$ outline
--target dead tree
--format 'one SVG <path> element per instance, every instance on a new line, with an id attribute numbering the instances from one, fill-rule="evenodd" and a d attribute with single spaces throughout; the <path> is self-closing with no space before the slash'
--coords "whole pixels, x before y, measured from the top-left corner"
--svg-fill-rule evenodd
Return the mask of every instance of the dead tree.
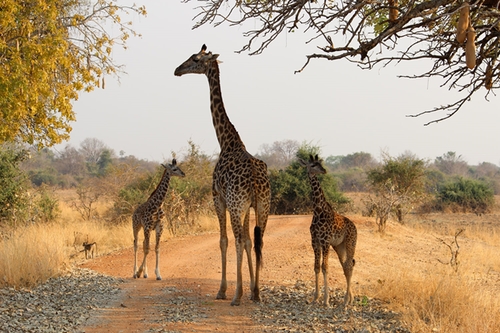
<path id="1" fill-rule="evenodd" d="M 448 244 L 447 242 L 440 238 L 437 238 L 438 240 L 449 248 L 451 256 L 449 262 L 446 262 L 439 259 L 437 260 L 443 264 L 447 265 L 449 264 L 455 272 L 457 272 L 459 263 L 458 258 L 459 251 L 460 247 L 458 243 L 458 237 L 461 233 L 465 231 L 465 229 L 460 229 L 455 232 L 454 240 Z"/>

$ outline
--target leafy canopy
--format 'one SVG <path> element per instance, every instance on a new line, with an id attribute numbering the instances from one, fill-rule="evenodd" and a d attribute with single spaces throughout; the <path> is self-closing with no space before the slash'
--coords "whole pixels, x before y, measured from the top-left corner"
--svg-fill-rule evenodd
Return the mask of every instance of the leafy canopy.
<path id="1" fill-rule="evenodd" d="M 248 39 L 239 52 L 248 51 L 251 55 L 262 53 L 280 34 L 297 31 L 302 28 L 307 34 L 308 43 L 317 43 L 319 52 L 307 55 L 306 63 L 298 72 L 302 71 L 313 59 L 337 60 L 344 59 L 357 64 L 364 69 L 371 69 L 378 64 L 384 66 L 392 62 L 419 61 L 426 60 L 427 71 L 404 77 L 415 78 L 435 77 L 441 82 L 441 86 L 461 92 L 457 100 L 412 116 L 437 112 L 437 118 L 425 125 L 446 119 L 454 115 L 481 87 L 486 87 L 486 97 L 500 87 L 500 65 L 497 61 L 499 56 L 500 24 L 499 0 L 471 0 L 468 31 L 475 28 L 475 39 L 467 37 L 467 42 L 457 42 L 457 25 L 464 0 L 312 0 L 308 1 L 258 0 L 231 1 L 225 0 L 198 0 L 199 5 L 195 28 L 208 24 L 216 26 L 224 23 L 241 28 L 250 27 L 242 34 Z M 471 70 L 466 65 L 466 48 L 475 46 L 475 64 Z"/>
<path id="2" fill-rule="evenodd" d="M 3 0 L 0 6 L 0 142 L 22 142 L 36 144 L 40 147 L 51 146 L 69 138 L 71 128 L 70 123 L 76 119 L 71 102 L 77 99 L 79 91 L 91 91 L 95 87 L 104 86 L 104 75 L 117 75 L 120 71 L 120 66 L 114 63 L 111 56 L 112 49 L 116 45 L 124 46 L 130 35 L 137 35 L 130 27 L 131 22 L 122 22 L 120 15 L 133 12 L 142 15 L 147 14 L 144 7 L 118 5 L 117 1 L 95 0 Z M 111 36 L 106 30 L 107 23 L 120 27 L 118 36 Z"/>

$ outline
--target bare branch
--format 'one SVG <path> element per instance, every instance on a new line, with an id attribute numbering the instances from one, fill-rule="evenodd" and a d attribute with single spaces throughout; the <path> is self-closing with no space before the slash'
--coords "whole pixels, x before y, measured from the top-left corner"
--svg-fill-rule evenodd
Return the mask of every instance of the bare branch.
<path id="1" fill-rule="evenodd" d="M 414 79 L 435 77 L 442 81 L 441 86 L 461 93 L 462 97 L 457 101 L 409 116 L 416 117 L 431 113 L 439 114 L 436 119 L 425 124 L 437 123 L 453 116 L 484 86 L 487 95 L 500 87 L 500 68 L 496 61 L 499 55 L 500 35 L 500 14 L 498 0 L 478 0 L 470 2 L 470 21 L 475 30 L 476 63 L 473 69 L 466 68 L 465 43 L 459 43 L 456 39 L 456 26 L 463 2 L 455 0 L 401 0 L 396 6 L 390 5 L 388 0 L 249 0 L 245 1 L 215 0 L 197 0 L 201 5 L 196 8 L 200 11 L 194 29 L 208 23 L 218 26 L 224 23 L 241 26 L 251 22 L 254 28 L 243 32 L 247 42 L 236 52 L 247 52 L 251 55 L 261 54 L 281 33 L 301 29 L 308 35 L 306 43 L 318 42 L 318 52 L 306 55 L 306 62 L 295 73 L 303 72 L 312 60 L 322 59 L 332 61 L 343 59 L 356 63 L 362 69 L 371 69 L 378 65 L 384 67 L 391 63 L 398 63 L 410 61 L 423 61 L 430 66 L 426 72 L 400 77 Z M 396 9 L 399 14 L 396 18 L 389 19 L 389 9 Z"/>

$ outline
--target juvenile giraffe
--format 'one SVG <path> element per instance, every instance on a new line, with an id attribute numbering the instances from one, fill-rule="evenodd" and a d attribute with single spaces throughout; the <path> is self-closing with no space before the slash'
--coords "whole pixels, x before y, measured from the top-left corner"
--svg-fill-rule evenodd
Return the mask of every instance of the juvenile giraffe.
<path id="1" fill-rule="evenodd" d="M 347 283 L 347 289 L 344 301 L 344 306 L 351 303 L 353 298 L 351 290 L 351 281 L 353 269 L 355 262 L 354 257 L 357 238 L 357 230 L 353 222 L 349 219 L 335 212 L 329 202 L 327 202 L 320 184 L 316 176 L 318 174 L 325 174 L 326 172 L 317 155 L 314 158 L 311 154 L 309 161 L 299 159 L 300 164 L 307 168 L 308 174 L 312 189 L 312 198 L 314 206 L 314 210 L 312 222 L 310 228 L 311 238 L 315 261 L 314 265 L 315 277 L 315 287 L 314 302 L 317 302 L 319 298 L 319 283 L 320 261 L 323 256 L 322 269 L 324 280 L 324 305 L 329 306 L 328 271 L 328 258 L 330 246 L 335 250 L 342 266 Z"/>
<path id="2" fill-rule="evenodd" d="M 165 169 L 158 185 L 146 202 L 138 206 L 134 212 L 132 217 L 133 223 L 134 245 L 134 278 L 138 278 L 144 271 L 144 278 L 148 278 L 147 267 L 147 258 L 150 248 L 150 234 L 154 229 L 156 233 L 156 244 L 155 248 L 156 256 L 156 265 L 155 272 L 157 280 L 161 280 L 159 265 L 159 257 L 160 241 L 163 230 L 163 218 L 165 214 L 161 207 L 169 187 L 169 181 L 172 176 L 185 177 L 184 172 L 178 167 L 175 159 L 173 159 L 172 164 L 162 165 Z M 144 231 L 144 236 L 143 247 L 144 257 L 141 266 L 137 269 L 138 234 L 142 227 Z"/>
<path id="3" fill-rule="evenodd" d="M 228 243 L 226 224 L 226 208 L 229 212 L 231 225 L 235 238 L 237 258 L 237 281 L 236 292 L 230 305 L 239 305 L 243 294 L 242 283 L 242 269 L 243 251 L 246 251 L 250 276 L 251 300 L 260 301 L 259 290 L 259 274 L 262 264 L 262 255 L 263 239 L 270 207 L 270 186 L 266 164 L 248 153 L 238 133 L 228 117 L 224 107 L 221 92 L 218 63 L 217 59 L 219 55 L 206 52 L 207 47 L 203 45 L 200 52 L 193 55 L 176 69 L 174 73 L 178 77 L 189 73 L 204 74 L 208 79 L 210 94 L 210 104 L 213 123 L 221 151 L 213 175 L 213 184 L 212 188 L 214 204 L 220 225 L 220 244 L 222 264 L 222 277 L 217 299 L 226 299 L 227 282 L 226 277 L 226 258 Z M 249 232 L 249 219 L 251 206 L 255 210 L 256 222 L 254 229 L 254 246 L 256 257 L 256 264 L 255 277 L 253 271 L 251 250 L 252 244 Z"/>

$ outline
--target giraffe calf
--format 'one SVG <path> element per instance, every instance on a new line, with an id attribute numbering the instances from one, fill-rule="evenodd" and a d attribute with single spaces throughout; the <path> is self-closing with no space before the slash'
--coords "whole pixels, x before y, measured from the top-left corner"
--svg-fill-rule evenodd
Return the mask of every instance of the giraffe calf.
<path id="1" fill-rule="evenodd" d="M 312 198 L 314 206 L 314 212 L 312 222 L 310 227 L 311 239 L 315 260 L 314 266 L 315 276 L 315 287 L 314 302 L 319 301 L 319 279 L 320 267 L 323 274 L 324 282 L 324 305 L 329 306 L 328 271 L 328 259 L 330 247 L 333 247 L 337 254 L 343 269 L 347 284 L 346 294 L 344 300 L 344 307 L 352 302 L 353 298 L 351 290 L 351 281 L 353 270 L 355 263 L 354 257 L 357 240 L 357 230 L 355 225 L 350 219 L 335 212 L 332 207 L 327 201 L 316 174 L 326 174 L 326 169 L 321 165 L 321 161 L 316 154 L 315 158 L 311 155 L 309 161 L 299 159 L 299 163 L 307 168 L 308 174 L 312 189 Z"/>

